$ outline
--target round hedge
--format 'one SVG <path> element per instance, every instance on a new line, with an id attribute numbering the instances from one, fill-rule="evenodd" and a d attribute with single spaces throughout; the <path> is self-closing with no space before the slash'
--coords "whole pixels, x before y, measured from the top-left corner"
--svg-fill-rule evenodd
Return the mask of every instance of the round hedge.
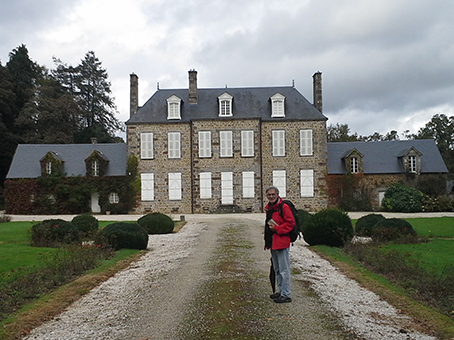
<path id="1" fill-rule="evenodd" d="M 377 223 L 382 221 L 386 219 L 383 215 L 379 214 L 368 214 L 358 219 L 356 223 L 355 232 L 356 235 L 361 236 L 371 237 L 373 228 Z"/>
<path id="2" fill-rule="evenodd" d="M 150 213 L 139 218 L 138 223 L 139 224 L 148 231 L 148 234 L 159 234 L 172 233 L 175 225 L 173 220 L 168 216 L 164 214 L 157 212 L 153 212 L 155 213 Z"/>
<path id="3" fill-rule="evenodd" d="M 109 225 L 99 231 L 96 236 L 95 243 L 105 247 L 107 246 L 115 250 L 126 248 L 127 249 L 140 249 L 138 250 L 146 249 L 148 242 L 148 234 L 146 230 L 137 223 L 118 222 Z"/>
<path id="4" fill-rule="evenodd" d="M 88 214 L 84 214 L 76 216 L 72 219 L 72 223 L 78 228 L 80 232 L 82 237 L 89 237 L 95 235 L 99 228 L 99 223 L 97 219 L 93 216 Z"/>
<path id="5" fill-rule="evenodd" d="M 406 236 L 417 236 L 416 232 L 408 221 L 402 219 L 396 218 L 390 218 L 377 223 L 373 228 L 371 235 L 373 240 L 381 242 L 386 241 L 391 241 L 399 239 Z"/>
<path id="6" fill-rule="evenodd" d="M 382 201 L 382 207 L 388 211 L 397 212 L 417 212 L 422 211 L 423 206 L 422 205 L 423 193 L 416 189 L 417 188 L 407 186 L 402 183 L 395 183 L 388 188 L 385 193 L 384 197 Z"/>
<path id="7" fill-rule="evenodd" d="M 324 209 L 313 215 L 303 225 L 303 236 L 306 242 L 310 245 L 326 245 L 334 247 L 342 247 L 345 243 L 350 242 L 353 237 L 354 232 L 350 217 L 343 211 L 336 209 Z"/>
<path id="8" fill-rule="evenodd" d="M 58 247 L 67 244 L 77 243 L 81 241 L 80 238 L 80 233 L 77 227 L 73 223 L 69 222 L 59 219 L 49 219 L 37 224 L 33 225 L 31 229 L 31 245 L 41 247 Z"/>

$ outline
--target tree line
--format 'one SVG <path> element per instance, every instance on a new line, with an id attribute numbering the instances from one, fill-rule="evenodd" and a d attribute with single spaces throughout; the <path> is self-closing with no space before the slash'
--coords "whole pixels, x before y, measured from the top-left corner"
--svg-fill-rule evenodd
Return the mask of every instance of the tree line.
<path id="1" fill-rule="evenodd" d="M 454 116 L 449 117 L 444 114 L 435 114 L 431 119 L 424 127 L 420 128 L 416 134 L 412 133 L 408 130 L 404 131 L 402 135 L 406 140 L 423 139 L 434 139 L 449 171 L 449 178 L 454 180 Z M 362 141 L 366 142 L 379 141 L 387 141 L 400 140 L 398 132 L 393 130 L 383 135 L 377 132 L 371 135 L 363 136 L 356 133 L 351 133 L 348 124 L 338 124 L 332 125 L 332 124 L 327 127 L 328 142 L 343 142 Z"/>
<path id="2" fill-rule="evenodd" d="M 93 51 L 87 52 L 79 64 L 75 66 L 68 65 L 54 56 L 53 61 L 55 66 L 52 70 L 39 65 L 30 58 L 26 45 L 21 45 L 9 52 L 9 61 L 4 65 L 0 62 L 0 198 L 2 195 L 3 185 L 15 151 L 18 144 L 45 144 L 90 143 L 92 137 L 96 137 L 98 141 L 103 143 L 124 142 L 121 138 L 115 136 L 115 132 L 123 130 L 123 124 L 115 116 L 117 112 L 110 88 L 111 84 L 108 80 L 108 74 Z"/>

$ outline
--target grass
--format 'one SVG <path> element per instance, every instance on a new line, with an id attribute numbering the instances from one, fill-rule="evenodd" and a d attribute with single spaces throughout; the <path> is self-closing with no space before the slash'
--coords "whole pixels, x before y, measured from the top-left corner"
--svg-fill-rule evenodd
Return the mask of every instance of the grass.
<path id="1" fill-rule="evenodd" d="M 413 227 L 417 232 L 419 236 L 433 238 L 454 238 L 454 217 L 440 217 L 438 218 L 410 218 L 406 219 Z"/>
<path id="2" fill-rule="evenodd" d="M 453 270 L 454 244 L 454 218 L 450 217 L 441 218 L 411 218 L 406 220 L 411 223 L 419 236 L 429 238 L 428 243 L 408 244 L 389 244 L 371 247 L 362 245 L 347 247 L 345 249 L 316 246 L 312 248 L 339 268 L 348 276 L 356 280 L 365 287 L 375 292 L 397 308 L 412 316 L 416 321 L 416 328 L 420 327 L 421 331 L 429 329 L 434 330 L 440 339 L 454 339 L 454 314 L 451 277 Z"/>

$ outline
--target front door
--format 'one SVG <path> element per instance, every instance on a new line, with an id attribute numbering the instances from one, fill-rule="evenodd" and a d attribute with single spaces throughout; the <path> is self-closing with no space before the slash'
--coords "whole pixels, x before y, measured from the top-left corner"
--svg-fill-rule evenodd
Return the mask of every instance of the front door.
<path id="1" fill-rule="evenodd" d="M 91 199 L 91 209 L 92 213 L 100 213 L 101 211 L 101 207 L 99 204 L 99 193 L 95 193 L 97 192 L 93 193 L 92 192 Z"/>

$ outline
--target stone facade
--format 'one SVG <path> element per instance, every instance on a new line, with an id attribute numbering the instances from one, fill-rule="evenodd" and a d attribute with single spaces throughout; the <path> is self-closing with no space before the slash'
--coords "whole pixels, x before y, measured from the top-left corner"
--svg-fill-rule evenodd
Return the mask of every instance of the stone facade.
<path id="1" fill-rule="evenodd" d="M 326 207 L 328 203 L 325 178 L 327 170 L 326 118 L 299 93 L 293 88 L 223 89 L 197 90 L 197 72 L 189 70 L 189 89 L 186 94 L 178 90 L 158 90 L 145 106 L 130 112 L 136 112 L 127 123 L 127 141 L 130 153 L 139 158 L 139 174 L 153 174 L 154 196 L 146 200 L 139 198 L 135 213 L 142 213 L 158 211 L 165 213 L 207 213 L 227 211 L 263 212 L 267 201 L 263 191 L 273 184 L 273 171 L 285 172 L 285 198 L 293 201 L 297 207 L 311 211 L 317 211 Z M 181 199 L 170 199 L 168 173 L 181 173 Z M 172 132 L 180 132 L 181 154 L 179 158 L 169 158 L 168 134 Z M 285 131 L 285 155 L 273 156 L 273 130 Z M 141 158 L 141 137 L 143 133 L 153 133 L 153 158 Z M 300 130 L 310 131 L 312 152 L 304 157 L 300 155 Z M 211 154 L 200 156 L 199 132 L 210 132 Z M 168 119 L 169 98 L 181 98 L 181 117 Z M 273 119 L 271 101 L 275 98 L 286 98 L 285 114 Z M 242 132 L 253 133 L 253 154 L 242 155 Z M 301 171 L 313 171 L 312 187 L 309 194 L 302 194 Z M 226 131 L 231 134 L 232 154 L 221 156 L 221 134 Z M 230 105 L 233 114 L 222 115 L 219 102 L 225 98 L 232 98 Z M 201 188 L 201 174 L 210 178 L 209 195 L 200 193 L 208 188 Z M 316 76 L 319 105 L 321 109 L 321 73 Z M 131 79 L 132 93 L 137 93 L 137 80 L 135 75 Z M 245 176 L 250 190 L 245 194 Z M 234 180 L 230 187 L 224 183 L 230 183 L 230 176 Z M 228 195 L 224 193 L 227 186 Z M 249 177 L 253 172 L 253 180 Z"/>

